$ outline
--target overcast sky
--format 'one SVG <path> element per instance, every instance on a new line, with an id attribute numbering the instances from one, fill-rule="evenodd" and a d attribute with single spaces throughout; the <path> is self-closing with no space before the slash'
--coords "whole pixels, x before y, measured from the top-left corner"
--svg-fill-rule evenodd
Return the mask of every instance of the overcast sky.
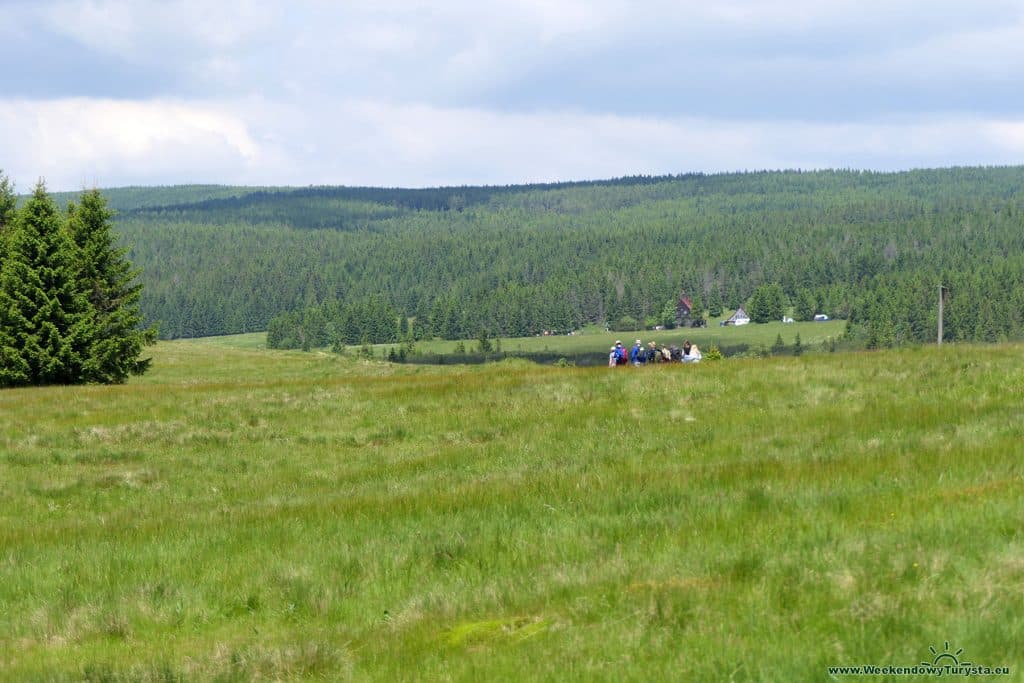
<path id="1" fill-rule="evenodd" d="M 1024 2 L 999 0 L 516 0 L 405 2 L 178 0 L 0 0 L 0 43 L 6 60 L 0 74 L 0 167 L 26 192 L 41 175 L 52 190 L 181 183 L 426 186 L 590 179 L 625 175 L 786 168 L 859 168 L 889 170 L 927 166 L 1024 164 Z"/>

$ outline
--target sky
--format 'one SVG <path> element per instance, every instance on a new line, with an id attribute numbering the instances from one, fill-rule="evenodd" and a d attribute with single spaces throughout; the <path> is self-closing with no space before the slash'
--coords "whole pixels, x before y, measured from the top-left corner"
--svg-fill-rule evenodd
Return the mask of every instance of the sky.
<path id="1" fill-rule="evenodd" d="M 0 0 L 0 43 L 6 63 L 0 73 L 0 168 L 25 192 L 43 177 L 49 189 L 185 184 L 429 186 L 499 184 L 606 178 L 627 175 L 774 169 L 850 168 L 879 170 L 1024 163 L 1024 3 L 1019 0 L 496 0 L 410 1 L 274 0 Z"/>

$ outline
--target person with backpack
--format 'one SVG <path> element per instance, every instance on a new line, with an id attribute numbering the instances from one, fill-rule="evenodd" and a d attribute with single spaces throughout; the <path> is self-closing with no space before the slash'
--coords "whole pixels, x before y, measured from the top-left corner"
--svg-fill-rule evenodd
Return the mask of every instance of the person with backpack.
<path id="1" fill-rule="evenodd" d="M 638 339 L 630 351 L 629 360 L 635 367 L 639 367 L 645 360 L 645 353 L 640 339 Z"/>
<path id="2" fill-rule="evenodd" d="M 627 364 L 627 353 L 620 340 L 615 341 L 616 357 L 616 364 L 621 366 Z"/>
<path id="3" fill-rule="evenodd" d="M 656 342 L 652 341 L 648 343 L 648 347 L 645 356 L 645 363 L 654 363 L 660 361 L 660 355 L 658 351 Z"/>

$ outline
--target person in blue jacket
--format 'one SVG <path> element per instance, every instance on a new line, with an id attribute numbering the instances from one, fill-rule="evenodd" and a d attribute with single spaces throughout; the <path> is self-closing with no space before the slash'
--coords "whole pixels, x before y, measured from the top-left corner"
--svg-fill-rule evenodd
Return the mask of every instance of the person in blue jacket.
<path id="1" fill-rule="evenodd" d="M 620 366 L 626 365 L 628 361 L 627 352 L 623 346 L 621 341 L 617 340 L 615 344 L 616 354 L 616 364 Z"/>
<path id="2" fill-rule="evenodd" d="M 638 339 L 630 351 L 630 362 L 635 366 L 641 365 L 645 359 L 645 351 L 640 340 Z"/>

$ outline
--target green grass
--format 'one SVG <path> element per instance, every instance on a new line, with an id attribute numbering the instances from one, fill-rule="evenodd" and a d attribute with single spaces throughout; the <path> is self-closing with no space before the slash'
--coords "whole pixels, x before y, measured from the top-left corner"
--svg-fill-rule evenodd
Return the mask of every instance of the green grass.
<path id="1" fill-rule="evenodd" d="M 466 367 L 392 366 L 319 353 L 269 352 L 246 337 L 160 343 L 149 375 L 125 386 L 6 390 L 0 399 L 0 680 L 37 680 L 824 680 L 828 664 L 918 664 L 947 641 L 970 662 L 1011 668 L 1020 681 L 1024 635 L 1024 422 L 1024 365 L 1020 346 L 950 347 L 634 368 L 551 368 L 518 361 Z"/>
<path id="2" fill-rule="evenodd" d="M 780 323 L 750 324 L 737 327 L 719 327 L 716 320 L 711 320 L 708 328 L 686 328 L 658 331 L 649 330 L 604 332 L 603 330 L 570 336 L 566 335 L 500 339 L 502 351 L 533 353 L 548 351 L 558 353 L 592 353 L 606 357 L 610 347 L 617 339 L 629 347 L 639 338 L 645 344 L 653 340 L 660 344 L 675 344 L 681 346 L 684 340 L 689 339 L 706 351 L 712 345 L 731 347 L 741 345 L 770 347 L 781 333 L 785 344 L 792 345 L 799 332 L 803 346 L 820 344 L 830 338 L 837 340 L 845 331 L 845 321 L 811 322 L 786 324 Z M 459 341 L 432 340 L 417 343 L 417 350 L 450 355 Z M 462 342 L 468 348 L 476 345 L 474 339 Z"/>
<path id="3" fill-rule="evenodd" d="M 787 345 L 792 346 L 798 333 L 801 337 L 801 344 L 811 349 L 831 339 L 839 339 L 845 331 L 845 321 L 830 321 L 822 323 L 805 322 L 788 324 L 777 322 L 724 328 L 717 325 L 722 318 L 710 320 L 707 328 L 684 328 L 662 331 L 645 330 L 608 332 L 592 326 L 575 335 L 539 336 L 492 340 L 500 343 L 502 350 L 507 352 L 540 353 L 546 352 L 576 354 L 592 353 L 596 356 L 606 357 L 610 346 L 618 339 L 630 347 L 638 337 L 646 343 L 652 340 L 665 345 L 681 345 L 687 338 L 705 350 L 713 345 L 731 347 L 742 345 L 770 347 L 780 334 Z M 266 346 L 266 332 L 259 332 L 184 340 L 180 343 L 210 346 L 223 349 L 260 349 Z M 434 339 L 416 343 L 418 352 L 451 355 L 460 341 Z M 396 345 L 390 344 L 373 345 L 375 355 L 380 355 Z M 476 340 L 462 340 L 462 344 L 468 349 L 476 345 Z M 352 346 L 348 351 L 356 351 L 360 347 Z"/>
<path id="4" fill-rule="evenodd" d="M 261 349 L 266 348 L 266 332 L 256 332 L 254 333 L 249 333 L 208 337 L 180 340 L 181 343 L 193 345 L 208 346 L 223 349 Z"/>
<path id="5" fill-rule="evenodd" d="M 618 339 L 629 348 L 639 338 L 645 343 L 654 341 L 661 345 L 681 345 L 687 338 L 705 351 L 713 345 L 731 350 L 739 346 L 771 348 L 780 334 L 785 344 L 792 346 L 798 333 L 806 350 L 820 350 L 821 345 L 829 340 L 838 340 L 845 332 L 845 321 L 809 322 L 785 324 L 778 322 L 730 327 L 718 327 L 718 319 L 710 320 L 708 328 L 685 328 L 658 331 L 650 330 L 608 332 L 590 327 L 577 334 L 496 339 L 491 342 L 500 344 L 501 351 L 516 354 L 542 354 L 561 353 L 573 356 L 592 353 L 597 359 L 606 358 L 611 345 Z M 416 342 L 418 353 L 452 355 L 460 342 L 467 351 L 476 348 L 477 340 L 445 340 L 435 339 Z M 232 345 L 237 338 L 240 344 L 256 344 L 259 334 L 224 336 L 221 343 Z M 374 354 L 378 356 L 399 345 L 379 344 L 373 346 Z M 360 346 L 350 346 L 349 352 L 359 351 Z"/>

